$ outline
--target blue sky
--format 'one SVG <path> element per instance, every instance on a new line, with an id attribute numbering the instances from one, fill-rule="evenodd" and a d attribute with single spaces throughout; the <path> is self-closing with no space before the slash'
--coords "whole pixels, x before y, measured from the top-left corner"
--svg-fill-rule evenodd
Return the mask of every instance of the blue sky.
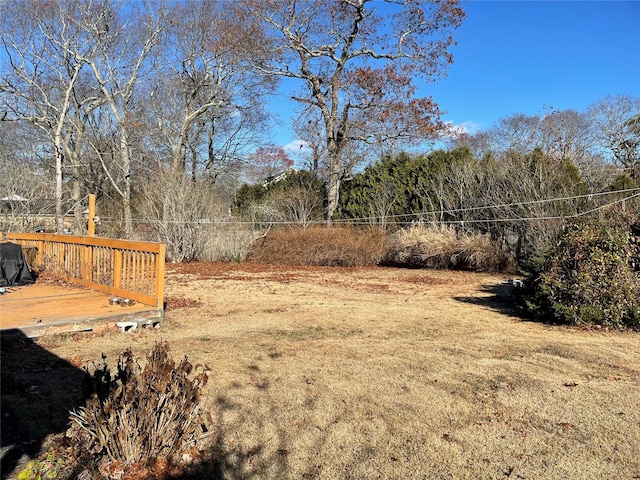
<path id="1" fill-rule="evenodd" d="M 458 45 L 453 48 L 454 62 L 445 78 L 421 87 L 420 96 L 431 95 L 446 113 L 443 118 L 472 131 L 489 128 L 502 118 L 518 113 L 533 115 L 542 113 L 545 108 L 584 110 L 590 105 L 607 95 L 626 94 L 640 97 L 640 1 L 472 1 L 462 4 L 468 16 L 455 35 Z M 284 145 L 295 140 L 286 112 L 280 115 L 284 125 L 274 130 L 276 143 Z"/>

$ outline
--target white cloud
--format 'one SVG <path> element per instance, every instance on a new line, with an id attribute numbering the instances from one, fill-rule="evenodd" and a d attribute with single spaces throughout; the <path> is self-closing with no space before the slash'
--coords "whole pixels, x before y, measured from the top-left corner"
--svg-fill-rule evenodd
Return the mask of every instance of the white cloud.
<path id="1" fill-rule="evenodd" d="M 453 121 L 445 121 L 445 124 L 450 128 L 453 133 L 458 134 L 465 134 L 472 135 L 478 132 L 482 129 L 482 125 L 478 123 L 471 121 L 466 121 L 456 125 Z"/>
<path id="2" fill-rule="evenodd" d="M 286 152 L 290 154 L 294 154 L 298 153 L 302 150 L 308 148 L 308 143 L 305 141 L 300 139 L 296 139 L 283 146 L 283 148 Z"/>

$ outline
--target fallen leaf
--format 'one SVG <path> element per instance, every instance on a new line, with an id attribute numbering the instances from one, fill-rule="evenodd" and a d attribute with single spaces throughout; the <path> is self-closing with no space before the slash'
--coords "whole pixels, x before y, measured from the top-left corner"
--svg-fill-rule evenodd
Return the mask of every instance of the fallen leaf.
<path id="1" fill-rule="evenodd" d="M 565 429 L 571 429 L 575 427 L 573 424 L 566 422 L 560 422 L 557 424 Z"/>

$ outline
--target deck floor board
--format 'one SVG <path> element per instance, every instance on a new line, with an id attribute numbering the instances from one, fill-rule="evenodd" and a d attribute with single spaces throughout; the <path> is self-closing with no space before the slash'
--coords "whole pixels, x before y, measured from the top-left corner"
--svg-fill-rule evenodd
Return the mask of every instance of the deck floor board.
<path id="1" fill-rule="evenodd" d="M 66 331 L 90 330 L 100 325 L 111 324 L 137 317 L 145 318 L 161 316 L 162 311 L 140 303 L 125 307 L 109 304 L 110 295 L 84 288 L 70 285 L 36 283 L 32 285 L 16 287 L 7 287 L 7 292 L 0 296 L 0 330 L 18 329 L 28 336 L 37 336 L 47 333 L 58 333 Z"/>

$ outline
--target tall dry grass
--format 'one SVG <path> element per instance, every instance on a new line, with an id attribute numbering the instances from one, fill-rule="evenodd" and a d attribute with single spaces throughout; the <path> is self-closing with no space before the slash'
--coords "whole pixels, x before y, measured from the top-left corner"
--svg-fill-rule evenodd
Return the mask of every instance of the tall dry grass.
<path id="1" fill-rule="evenodd" d="M 264 237 L 254 242 L 248 250 L 246 258 L 256 263 L 290 265 L 331 266 L 364 266 L 386 264 L 416 268 L 443 268 L 483 271 L 513 271 L 515 263 L 514 259 L 492 242 L 488 235 L 464 233 L 458 233 L 452 225 L 418 224 L 391 234 L 380 228 L 358 228 L 347 226 L 296 228 L 271 231 Z"/>
<path id="2" fill-rule="evenodd" d="M 514 269 L 514 259 L 491 241 L 489 235 L 477 233 L 458 232 L 454 225 L 428 224 L 420 223 L 399 231 L 395 234 L 386 258 L 385 262 L 390 264 L 426 268 L 442 268 L 484 271 L 510 271 Z"/>
<path id="3" fill-rule="evenodd" d="M 212 226 L 206 233 L 206 239 L 205 246 L 199 260 L 204 261 L 225 261 L 240 262 L 244 260 L 250 250 L 253 243 L 264 236 L 265 231 L 253 229 L 249 225 L 229 223 Z"/>
<path id="4" fill-rule="evenodd" d="M 341 226 L 335 227 L 314 226 L 306 228 L 296 228 L 270 231 L 264 238 L 253 243 L 246 258 L 257 263 L 291 265 L 340 266 L 359 266 L 378 265 L 385 255 L 389 244 L 389 237 L 383 229 L 359 228 Z"/>

